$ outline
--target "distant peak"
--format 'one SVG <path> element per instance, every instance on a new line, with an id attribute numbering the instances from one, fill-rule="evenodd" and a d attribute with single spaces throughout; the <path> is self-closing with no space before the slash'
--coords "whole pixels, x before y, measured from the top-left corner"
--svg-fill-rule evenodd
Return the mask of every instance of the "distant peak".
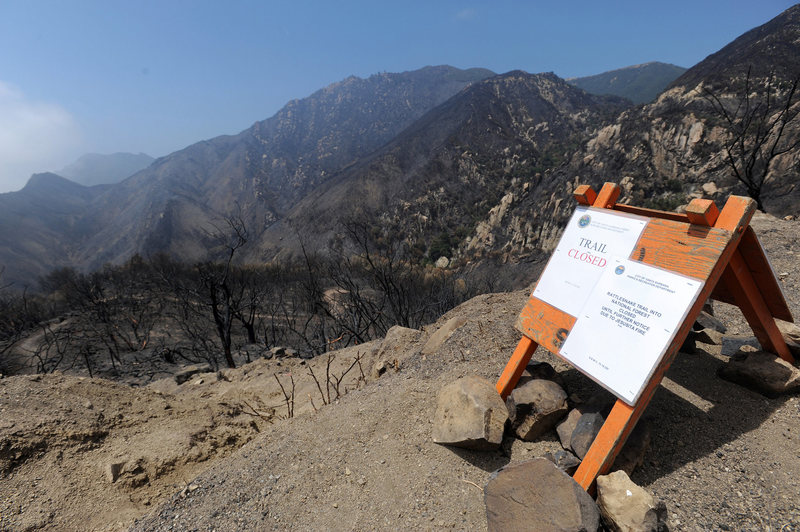
<path id="1" fill-rule="evenodd" d="M 50 172 L 44 172 L 42 173 L 35 173 L 30 178 L 23 189 L 29 191 L 43 189 L 51 189 L 55 187 L 67 187 L 84 188 L 83 186 L 60 175 Z"/>

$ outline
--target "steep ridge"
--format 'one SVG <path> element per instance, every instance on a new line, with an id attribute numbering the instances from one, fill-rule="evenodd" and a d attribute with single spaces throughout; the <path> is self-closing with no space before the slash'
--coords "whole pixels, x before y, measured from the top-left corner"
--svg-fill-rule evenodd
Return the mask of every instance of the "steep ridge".
<path id="1" fill-rule="evenodd" d="M 685 73 L 653 103 L 625 110 L 578 148 L 570 151 L 564 164 L 545 176 L 535 195 L 525 194 L 521 186 L 513 186 L 507 191 L 515 197 L 513 204 L 498 203 L 494 208 L 498 216 L 483 226 L 482 236 L 483 246 L 489 250 L 507 249 L 506 255 L 515 261 L 524 259 L 535 249 L 529 244 L 537 239 L 547 247 L 547 235 L 553 235 L 572 211 L 574 203 L 568 200 L 577 183 L 589 183 L 597 189 L 606 181 L 618 182 L 623 186 L 622 202 L 671 211 L 698 197 L 714 199 L 721 205 L 730 194 L 747 195 L 747 189 L 736 180 L 728 166 L 723 149 L 725 131 L 698 85 L 702 83 L 723 92 L 741 82 L 750 66 L 754 68 L 751 75 L 774 74 L 780 83 L 794 78 L 800 68 L 794 58 L 800 57 L 800 6 L 795 6 L 764 25 L 748 32 Z M 761 195 L 767 212 L 781 216 L 800 216 L 800 187 L 796 186 L 797 166 L 800 162 L 800 149 L 776 159 Z M 800 137 L 800 120 L 795 120 L 784 132 L 789 142 Z M 532 213 L 543 213 L 538 223 L 531 224 Z M 473 244 L 464 243 L 462 250 Z"/>
<path id="2" fill-rule="evenodd" d="M 434 67 L 398 74 L 377 74 L 367 79 L 350 78 L 289 104 L 274 116 L 236 135 L 205 140 L 161 159 L 118 185 L 95 191 L 84 215 L 69 213 L 59 222 L 46 223 L 55 246 L 34 246 L 22 254 L 11 242 L 0 250 L 0 262 L 19 272 L 47 269 L 64 262 L 87 270 L 126 258 L 135 253 L 167 252 L 188 261 L 202 259 L 213 241 L 212 234 L 225 216 L 239 213 L 248 228 L 254 251 L 243 259 L 262 261 L 294 253 L 301 238 L 314 250 L 339 246 L 339 222 L 355 215 L 410 243 L 418 259 L 436 260 L 439 253 L 457 259 L 456 265 L 492 257 L 504 263 L 528 260 L 549 247 L 570 210 L 564 202 L 578 181 L 600 186 L 606 179 L 623 183 L 623 201 L 669 210 L 702 196 L 722 201 L 730 194 L 747 194 L 728 169 L 722 150 L 725 132 L 699 85 L 722 91 L 739 84 L 752 64 L 754 81 L 763 84 L 763 75 L 775 75 L 779 84 L 794 78 L 800 53 L 800 6 L 795 6 L 766 24 L 747 33 L 686 72 L 651 104 L 625 109 L 621 99 L 589 95 L 552 75 L 514 72 L 481 81 L 489 71 Z M 776 160 L 762 196 L 766 210 L 777 215 L 796 215 L 800 194 L 794 178 L 800 157 L 797 150 Z M 33 242 L 45 240 L 36 233 L 40 221 L 27 226 Z M 800 135 L 796 122 L 784 131 L 791 140 Z M 32 207 L 26 215 L 39 216 Z"/>
<path id="3" fill-rule="evenodd" d="M 368 222 L 378 218 L 383 233 L 403 237 L 414 247 L 427 254 L 435 237 L 445 234 L 464 238 L 486 217 L 492 207 L 504 197 L 512 183 L 534 189 L 542 178 L 542 174 L 579 145 L 598 127 L 614 116 L 628 104 L 620 98 L 595 96 L 573 87 L 553 74 L 532 74 L 514 71 L 477 83 L 427 114 L 379 151 L 333 178 L 298 204 L 283 221 L 264 233 L 262 256 L 269 257 L 269 250 L 283 251 L 292 243 L 281 240 L 287 234 L 296 234 L 310 243 L 312 250 L 335 244 L 340 222 L 355 215 Z M 358 198 L 358 206 L 353 205 L 353 198 Z"/>
<path id="4" fill-rule="evenodd" d="M 95 199 L 106 189 L 102 186 L 85 187 L 53 173 L 33 174 L 23 190 L 0 194 L 0 243 L 0 266 L 4 266 L 2 284 L 11 283 L 18 288 L 34 284 L 38 276 L 47 273 L 50 269 L 71 264 L 75 260 L 76 244 L 92 230 L 84 222 L 84 214 Z"/>
<path id="5" fill-rule="evenodd" d="M 151 167 L 112 189 L 100 202 L 103 206 L 93 224 L 104 228 L 84 246 L 81 262 L 91 268 L 109 260 L 120 260 L 134 252 L 151 253 L 164 251 L 188 260 L 196 260 L 204 256 L 208 248 L 209 234 L 225 215 L 239 212 L 254 236 L 278 220 L 300 198 L 344 165 L 351 164 L 389 140 L 419 116 L 474 81 L 490 73 L 482 69 L 463 70 L 442 66 L 398 74 L 378 74 L 366 79 L 352 77 L 317 92 L 305 99 L 291 102 L 272 118 L 257 124 L 237 135 L 221 137 L 199 143 L 156 161 Z"/>
<path id="6" fill-rule="evenodd" d="M 84 269 L 93 269 L 108 261 L 120 261 L 137 252 L 145 254 L 164 251 L 188 260 L 200 259 L 207 251 L 208 232 L 223 216 L 239 211 L 256 234 L 279 219 L 299 199 L 333 173 L 365 156 L 391 139 L 423 114 L 473 82 L 493 74 L 485 69 L 463 70 L 447 66 L 436 66 L 399 74 L 380 73 L 365 79 L 352 77 L 323 89 L 302 100 L 292 101 L 274 116 L 236 135 L 219 137 L 200 142 L 155 161 L 151 166 L 117 185 L 106 189 L 93 200 L 81 222 L 86 238 L 77 240 L 67 231 L 58 236 L 67 245 L 77 250 L 64 261 Z M 25 271 L 33 260 L 47 269 L 55 265 L 53 257 L 45 253 L 34 253 L 21 264 L 12 252 L 0 255 L 0 262 L 17 271 Z M 40 216 L 37 211 L 30 211 L 32 217 Z"/>
<path id="7" fill-rule="evenodd" d="M 74 162 L 58 171 L 59 174 L 85 186 L 117 183 L 150 165 L 155 160 L 147 154 L 120 153 L 106 154 L 89 153 L 81 156 Z"/>
<path id="8" fill-rule="evenodd" d="M 643 64 L 630 66 L 590 76 L 567 79 L 568 82 L 593 94 L 610 94 L 626 98 L 637 104 L 652 102 L 665 88 L 679 76 L 685 72 L 685 68 L 670 64 L 658 62 L 651 62 Z"/>
<path id="9" fill-rule="evenodd" d="M 672 82 L 671 87 L 693 88 L 700 83 L 712 84 L 725 83 L 731 78 L 743 76 L 749 68 L 754 77 L 764 77 L 774 74 L 781 79 L 790 79 L 797 76 L 800 71 L 800 64 L 797 60 L 800 43 L 800 3 L 788 9 L 768 22 L 745 33 L 715 53 L 710 55 Z"/>

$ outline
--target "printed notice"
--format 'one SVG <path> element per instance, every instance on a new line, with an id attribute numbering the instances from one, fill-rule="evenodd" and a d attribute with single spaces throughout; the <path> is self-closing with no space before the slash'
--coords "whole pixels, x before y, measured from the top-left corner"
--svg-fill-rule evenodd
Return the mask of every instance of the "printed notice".
<path id="1" fill-rule="evenodd" d="M 577 317 L 596 283 L 613 257 L 628 257 L 633 250 L 647 222 L 647 218 L 585 207 L 578 207 L 571 218 L 536 287 L 533 292 L 533 296 L 573 316 Z"/>
<path id="2" fill-rule="evenodd" d="M 609 260 L 609 264 L 593 289 L 560 351 L 561 356 L 630 405 L 634 404 L 669 345 L 702 287 L 701 281 L 628 259 L 615 258 Z"/>

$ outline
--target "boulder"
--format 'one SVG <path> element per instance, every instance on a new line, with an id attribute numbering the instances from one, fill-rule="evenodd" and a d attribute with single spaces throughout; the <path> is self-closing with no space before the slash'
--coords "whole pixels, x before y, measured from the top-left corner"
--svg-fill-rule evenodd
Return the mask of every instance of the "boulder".
<path id="1" fill-rule="evenodd" d="M 517 386 L 519 386 L 532 379 L 541 379 L 553 381 L 563 388 L 565 388 L 563 380 L 558 372 L 547 362 L 531 361 L 523 371 Z"/>
<path id="2" fill-rule="evenodd" d="M 388 367 L 386 361 L 381 360 L 377 360 L 373 366 L 371 372 L 371 376 L 373 379 L 377 379 L 387 371 Z"/>
<path id="3" fill-rule="evenodd" d="M 512 422 L 511 427 L 518 438 L 527 441 L 532 441 L 555 426 L 568 412 L 567 395 L 559 385 L 552 381 L 541 379 L 533 379 L 515 388 L 509 396 L 506 402 Z"/>
<path id="4" fill-rule="evenodd" d="M 582 460 L 585 456 L 604 423 L 604 417 L 598 412 L 588 412 L 581 416 L 572 434 L 570 442 L 570 446 L 574 453 Z"/>
<path id="5" fill-rule="evenodd" d="M 711 182 L 702 183 L 701 188 L 706 196 L 713 196 L 719 191 L 716 185 L 713 181 Z M 690 143 L 694 139 L 694 144 L 700 139 L 696 139 L 692 134 L 695 130 L 694 125 L 690 131 Z M 702 129 L 702 122 L 698 122 L 701 126 Z"/>
<path id="6" fill-rule="evenodd" d="M 545 457 L 507 466 L 492 474 L 484 490 L 488 532 L 539 531 L 565 531 L 575 532 L 584 531 L 595 532 L 599 526 L 599 511 L 594 501 L 582 487 Z"/>
<path id="7" fill-rule="evenodd" d="M 440 391 L 437 402 L 437 409 L 434 417 L 433 440 L 436 443 L 478 450 L 489 450 L 498 448 L 501 444 L 508 413 L 506 406 L 493 384 L 479 376 L 466 376 L 445 387 Z"/>
<path id="8" fill-rule="evenodd" d="M 727 327 L 718 319 L 706 310 L 704 310 L 699 315 L 693 326 L 694 330 L 712 329 L 723 334 L 727 331 Z"/>
<path id="9" fill-rule="evenodd" d="M 731 358 L 728 363 L 720 367 L 717 372 L 720 377 L 758 392 L 769 397 L 776 397 L 781 395 L 800 391 L 800 371 L 791 364 L 771 353 L 760 351 L 746 353 L 740 353 Z"/>
<path id="10" fill-rule="evenodd" d="M 554 453 L 548 452 L 543 455 L 544 457 L 552 462 L 560 469 L 570 476 L 574 474 L 581 462 L 574 454 L 566 450 L 561 450 Z"/>
<path id="11" fill-rule="evenodd" d="M 270 356 L 265 356 L 265 358 L 270 358 L 275 357 L 277 358 L 282 357 L 286 355 L 286 349 L 285 347 L 275 346 L 276 347 L 272 347 L 269 351 Z"/>
<path id="12" fill-rule="evenodd" d="M 417 343 L 422 333 L 419 330 L 395 325 L 388 330 L 385 337 L 380 342 L 375 355 L 375 361 L 371 370 L 371 378 L 378 378 L 391 368 L 399 369 L 401 361 L 408 357 L 415 349 L 413 346 Z"/>
<path id="13" fill-rule="evenodd" d="M 694 339 L 695 342 L 699 342 L 705 344 L 717 345 L 721 345 L 722 341 L 723 334 L 716 330 L 709 328 L 705 328 L 698 331 L 691 331 L 690 334 Z"/>
<path id="14" fill-rule="evenodd" d="M 597 504 L 605 522 L 609 529 L 616 532 L 647 532 L 666 531 L 667 512 L 664 503 L 660 501 L 656 501 L 652 495 L 631 481 L 626 473 L 622 471 L 617 471 L 608 475 L 602 475 L 597 478 Z"/>
<path id="15" fill-rule="evenodd" d="M 756 338 L 752 336 L 723 336 L 721 342 L 721 354 L 727 356 L 733 356 L 740 352 L 743 346 L 754 347 L 757 351 L 761 349 L 760 344 Z"/>
<path id="16" fill-rule="evenodd" d="M 571 438 L 579 420 L 584 413 L 578 408 L 573 408 L 568 414 L 555 428 L 562 446 L 565 449 L 571 450 Z"/>
<path id="17" fill-rule="evenodd" d="M 116 482 L 120 475 L 125 465 L 125 461 L 120 461 L 116 462 L 111 462 L 106 464 L 105 473 L 106 479 L 111 483 Z"/>
<path id="18" fill-rule="evenodd" d="M 435 332 L 431 335 L 425 344 L 422 349 L 422 354 L 427 355 L 434 354 L 455 331 L 466 323 L 466 319 L 463 317 L 457 316 L 450 319 Z"/>
<path id="19" fill-rule="evenodd" d="M 174 379 L 177 384 L 182 384 L 188 381 L 193 376 L 200 373 L 207 373 L 213 371 L 210 365 L 206 363 L 207 364 L 195 364 L 186 366 L 180 371 L 174 374 Z"/>
<path id="20" fill-rule="evenodd" d="M 776 323 L 784 338 L 791 353 L 795 359 L 800 359 L 800 327 L 793 323 L 777 319 L 776 318 Z"/>

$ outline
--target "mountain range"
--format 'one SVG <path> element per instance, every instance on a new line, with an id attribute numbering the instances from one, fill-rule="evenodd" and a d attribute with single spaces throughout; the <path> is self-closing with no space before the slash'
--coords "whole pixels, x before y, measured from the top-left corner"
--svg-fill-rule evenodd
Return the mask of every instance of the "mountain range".
<path id="1" fill-rule="evenodd" d="M 635 65 L 591 76 L 566 79 L 569 83 L 594 94 L 607 94 L 620 96 L 628 99 L 636 104 L 651 103 L 663 90 L 668 85 L 688 69 L 670 64 L 658 62 L 650 62 L 645 64 Z"/>
<path id="2" fill-rule="evenodd" d="M 81 185 L 88 186 L 117 183 L 150 165 L 156 159 L 146 154 L 121 153 L 105 154 L 88 153 L 82 156 L 76 161 L 54 173 L 69 179 Z"/>
<path id="3" fill-rule="evenodd" d="M 27 285 L 54 267 L 69 266 L 89 270 L 139 254 L 168 253 L 188 261 L 204 259 L 215 231 L 227 216 L 239 216 L 247 227 L 250 242 L 242 260 L 273 261 L 298 253 L 300 244 L 322 252 L 341 245 L 341 222 L 356 218 L 395 238 L 404 239 L 422 260 L 436 260 L 443 251 L 454 264 L 464 266 L 488 260 L 508 265 L 524 264 L 549 249 L 574 205 L 569 196 L 577 183 L 621 182 L 625 192 L 622 201 L 671 210 L 701 195 L 718 201 L 744 191 L 728 170 L 721 152 L 724 133 L 699 86 L 720 87 L 739 81 L 753 64 L 753 75 L 791 81 L 799 65 L 800 7 L 795 6 L 766 24 L 747 33 L 678 76 L 678 67 L 652 63 L 605 74 L 605 86 L 637 87 L 636 75 L 651 84 L 653 69 L 673 72 L 657 82 L 666 87 L 651 103 L 636 104 L 621 96 L 591 94 L 604 91 L 600 76 L 567 82 L 552 74 L 505 73 L 441 66 L 394 74 L 384 72 L 365 79 L 351 77 L 288 104 L 275 115 L 237 134 L 203 141 L 161 158 L 117 184 L 85 187 L 54 174 L 36 174 L 22 191 L 0 195 L 0 264 L 6 265 L 4 280 Z M 795 214 L 800 203 L 794 180 L 798 155 L 792 152 L 777 162 L 763 197 L 768 210 L 781 215 Z M 789 126 L 786 135 L 798 136 L 797 126 Z M 653 99 L 639 91 L 643 102 Z"/>

